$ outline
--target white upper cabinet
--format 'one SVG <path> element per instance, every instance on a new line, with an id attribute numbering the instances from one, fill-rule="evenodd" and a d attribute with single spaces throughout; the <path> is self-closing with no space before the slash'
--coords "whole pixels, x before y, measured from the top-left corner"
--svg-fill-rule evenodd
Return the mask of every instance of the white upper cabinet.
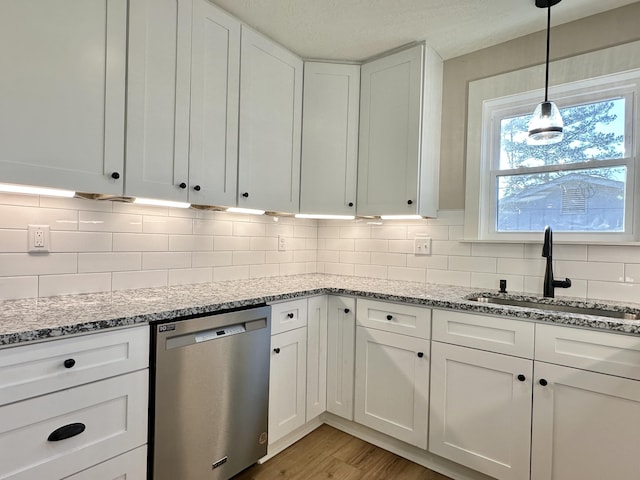
<path id="1" fill-rule="evenodd" d="M 360 135 L 359 146 L 357 211 L 359 215 L 411 215 L 435 216 L 437 212 L 441 101 L 442 91 L 442 60 L 429 48 L 422 44 L 363 64 L 361 71 Z"/>
<path id="2" fill-rule="evenodd" d="M 242 30 L 240 100 L 239 152 L 238 207 L 297 213 L 299 204 L 300 174 L 300 153 L 303 62 L 300 58 L 243 25 Z"/>
<path id="3" fill-rule="evenodd" d="M 0 16 L 0 57 L 3 61 L 0 82 L 0 182 L 47 186 L 89 192 L 122 194 L 124 131 L 127 0 L 4 0 Z"/>
<path id="4" fill-rule="evenodd" d="M 125 195 L 156 198 L 178 201 L 187 201 L 189 138 L 190 33 L 192 10 L 192 0 L 138 0 L 130 4 L 128 97 Z"/>
<path id="5" fill-rule="evenodd" d="M 302 138 L 300 212 L 310 214 L 355 215 L 357 172 L 360 70 L 358 65 L 304 62 L 304 84 Z"/>
<path id="6" fill-rule="evenodd" d="M 125 191 L 126 195 L 184 201 L 200 204 L 235 205 L 237 166 L 237 130 L 240 34 L 240 22 L 205 0 L 141 0 L 131 3 L 127 133 L 127 165 Z"/>

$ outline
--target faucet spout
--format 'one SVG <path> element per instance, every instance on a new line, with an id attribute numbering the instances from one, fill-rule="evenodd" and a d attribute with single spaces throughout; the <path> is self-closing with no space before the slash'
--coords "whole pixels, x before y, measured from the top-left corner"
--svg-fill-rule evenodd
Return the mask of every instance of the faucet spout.
<path id="1" fill-rule="evenodd" d="M 569 288 L 571 285 L 571 281 L 568 277 L 563 280 L 555 280 L 553 276 L 552 255 L 553 237 L 551 228 L 546 225 L 544 232 L 544 240 L 542 252 L 542 256 L 546 258 L 546 266 L 543 284 L 543 296 L 551 298 L 555 297 L 555 288 Z"/>

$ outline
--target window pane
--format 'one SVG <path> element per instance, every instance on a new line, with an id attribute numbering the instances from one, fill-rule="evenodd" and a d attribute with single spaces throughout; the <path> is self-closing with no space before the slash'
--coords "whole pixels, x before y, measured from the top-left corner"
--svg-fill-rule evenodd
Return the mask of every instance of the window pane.
<path id="1" fill-rule="evenodd" d="M 624 232 L 624 212 L 627 169 L 625 165 L 604 168 L 516 175 L 497 176 L 497 209 L 496 232 L 540 232 L 548 224 L 556 231 L 579 232 Z"/>
<path id="2" fill-rule="evenodd" d="M 569 164 L 592 160 L 620 159 L 625 157 L 625 98 L 617 98 L 598 102 L 562 108 L 560 110 L 564 123 L 564 137 L 562 142 L 545 146 L 527 145 L 527 126 L 532 114 L 502 119 L 500 137 L 500 170 L 561 164 Z"/>

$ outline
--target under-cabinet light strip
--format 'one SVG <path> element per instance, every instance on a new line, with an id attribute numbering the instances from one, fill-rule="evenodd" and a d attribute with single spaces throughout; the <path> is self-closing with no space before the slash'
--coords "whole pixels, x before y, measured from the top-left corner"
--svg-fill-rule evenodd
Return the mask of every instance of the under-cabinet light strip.
<path id="1" fill-rule="evenodd" d="M 342 215 L 320 214 L 295 214 L 295 218 L 308 219 L 326 219 L 331 220 L 329 219 L 338 220 L 351 220 L 355 219 L 355 216 L 349 215 Z"/>
<path id="2" fill-rule="evenodd" d="M 29 186 L 12 184 L 0 184 L 0 192 L 16 193 L 23 194 L 37 195 L 61 197 L 65 197 L 70 198 L 75 196 L 75 191 L 51 188 Z"/>
<path id="3" fill-rule="evenodd" d="M 252 209 L 246 208 L 235 207 L 231 207 L 226 209 L 226 211 L 232 213 L 239 213 L 257 215 L 263 215 L 265 212 L 265 210 Z"/>
<path id="4" fill-rule="evenodd" d="M 179 208 L 188 208 L 192 205 L 190 203 L 173 201 L 145 198 L 135 198 L 133 203 L 138 204 L 146 205 L 161 206 Z"/>

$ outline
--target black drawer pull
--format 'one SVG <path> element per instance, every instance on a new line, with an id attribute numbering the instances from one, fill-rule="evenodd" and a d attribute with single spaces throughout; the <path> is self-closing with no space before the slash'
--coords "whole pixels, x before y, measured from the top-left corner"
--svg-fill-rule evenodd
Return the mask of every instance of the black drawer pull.
<path id="1" fill-rule="evenodd" d="M 287 316 L 289 319 L 293 319 L 294 318 L 294 314 L 292 313 L 288 313 Z"/>
<path id="2" fill-rule="evenodd" d="M 66 359 L 63 364 L 65 368 L 71 368 L 75 366 L 76 362 L 73 358 L 69 358 L 71 359 Z"/>
<path id="3" fill-rule="evenodd" d="M 55 430 L 49 435 L 47 440 L 52 442 L 64 440 L 78 435 L 84 432 L 86 427 L 83 423 L 73 423 L 60 427 Z"/>
<path id="4" fill-rule="evenodd" d="M 547 380 L 543 378 L 539 380 L 539 384 L 542 386 L 547 386 L 548 384 Z"/>
<path id="5" fill-rule="evenodd" d="M 188 186 L 187 185 L 185 182 L 180 183 L 178 186 L 180 187 L 178 188 L 184 189 Z"/>
<path id="6" fill-rule="evenodd" d="M 111 178 L 116 180 L 120 178 L 120 176 L 119 172 L 112 172 L 111 177 Z"/>
<path id="7" fill-rule="evenodd" d="M 278 347 L 273 349 L 274 353 L 279 354 L 280 352 L 280 348 Z"/>
<path id="8" fill-rule="evenodd" d="M 390 321 L 391 319 L 392 321 L 393 317 L 392 315 L 388 315 L 387 314 L 386 319 Z"/>
<path id="9" fill-rule="evenodd" d="M 517 377 L 518 380 L 522 382 L 524 382 L 526 379 L 525 375 L 521 374 L 520 373 Z"/>
<path id="10" fill-rule="evenodd" d="M 418 352 L 417 355 L 419 358 L 423 358 L 424 357 L 424 353 L 422 352 Z"/>
<path id="11" fill-rule="evenodd" d="M 345 314 L 347 314 L 351 311 L 350 310 L 349 308 L 345 308 L 344 311 Z"/>
<path id="12" fill-rule="evenodd" d="M 200 191 L 201 190 L 201 186 L 200 185 L 196 185 L 192 188 L 196 191 Z"/>

